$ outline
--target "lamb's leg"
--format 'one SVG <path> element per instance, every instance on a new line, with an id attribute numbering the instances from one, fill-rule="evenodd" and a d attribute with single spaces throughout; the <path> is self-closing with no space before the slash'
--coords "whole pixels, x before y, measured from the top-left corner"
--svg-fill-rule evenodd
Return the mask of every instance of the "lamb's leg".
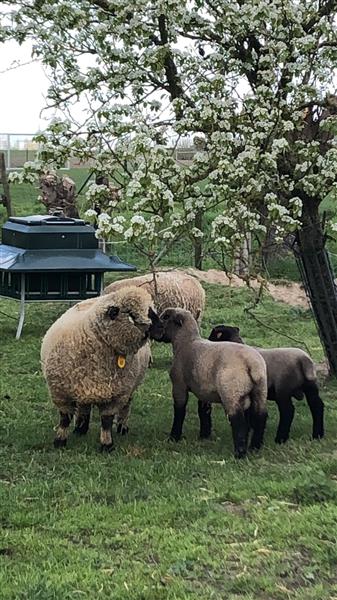
<path id="1" fill-rule="evenodd" d="M 239 409 L 228 417 L 229 418 L 231 425 L 234 447 L 234 452 L 235 458 L 243 458 L 247 455 L 248 435 L 249 427 L 247 419 L 246 411 Z"/>
<path id="2" fill-rule="evenodd" d="M 174 418 L 172 427 L 170 435 L 170 439 L 178 442 L 181 438 L 183 425 L 186 413 L 186 407 L 188 399 L 188 392 L 186 389 L 178 388 L 178 386 L 174 386 L 173 389 L 174 411 Z"/>
<path id="3" fill-rule="evenodd" d="M 303 387 L 304 391 L 309 408 L 310 409 L 313 421 L 313 431 L 312 435 L 313 439 L 318 439 L 324 437 L 324 404 L 319 395 L 319 391 L 316 383 L 312 382 L 313 383 L 308 383 Z"/>
<path id="4" fill-rule="evenodd" d="M 295 410 L 291 397 L 287 396 L 283 397 L 278 396 L 276 400 L 278 406 L 279 412 L 279 423 L 275 439 L 275 442 L 280 444 L 284 443 L 288 440 L 291 426 L 293 419 Z"/>
<path id="5" fill-rule="evenodd" d="M 210 403 L 204 402 L 202 400 L 198 400 L 198 412 L 200 423 L 200 438 L 205 439 L 209 438 L 211 436 L 212 426 L 212 421 L 211 417 L 212 411 L 212 407 Z"/>
<path id="6" fill-rule="evenodd" d="M 113 449 L 112 428 L 114 415 L 114 407 L 113 403 L 108 403 L 101 406 L 99 406 L 99 410 L 101 419 L 101 433 L 100 431 L 101 452 L 111 452 Z"/>
<path id="7" fill-rule="evenodd" d="M 87 434 L 89 427 L 90 418 L 91 412 L 91 405 L 77 405 L 76 411 L 76 415 L 74 433 L 78 435 L 83 435 Z"/>
<path id="8" fill-rule="evenodd" d="M 55 402 L 59 409 L 59 415 L 60 417 L 59 424 L 56 431 L 56 435 L 54 439 L 54 448 L 64 448 L 66 445 L 69 432 L 69 426 L 72 420 L 75 408 L 75 404 L 70 401 L 64 403 L 63 402 L 61 406 L 59 402 Z"/>
<path id="9" fill-rule="evenodd" d="M 267 383 L 265 378 L 261 378 L 258 382 L 257 380 L 250 394 L 250 406 L 248 410 L 250 423 L 250 427 L 252 428 L 252 435 L 250 445 L 250 450 L 259 450 L 263 444 L 264 435 L 266 423 L 268 417 L 267 410 Z"/>
<path id="10" fill-rule="evenodd" d="M 127 434 L 129 430 L 128 424 L 129 414 L 130 416 L 131 404 L 132 398 L 130 397 L 126 404 L 125 404 L 121 410 L 120 408 L 117 417 L 117 433 L 123 436 Z"/>
<path id="11" fill-rule="evenodd" d="M 263 413 L 256 412 L 252 405 L 250 412 L 250 425 L 253 431 L 251 440 L 250 445 L 250 450 L 259 450 L 263 444 L 263 441 L 266 423 L 268 417 L 267 412 L 261 412 Z"/>

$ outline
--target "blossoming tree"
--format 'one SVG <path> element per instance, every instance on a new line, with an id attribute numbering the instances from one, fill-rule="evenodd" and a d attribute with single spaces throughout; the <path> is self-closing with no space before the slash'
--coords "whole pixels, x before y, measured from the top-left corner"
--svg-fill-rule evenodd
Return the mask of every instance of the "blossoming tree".
<path id="1" fill-rule="evenodd" d="M 131 241 L 156 264 L 174 241 L 184 236 L 202 236 L 200 222 L 202 215 L 215 214 L 209 229 L 212 245 L 230 260 L 249 235 L 261 246 L 271 224 L 279 240 L 289 231 L 295 232 L 305 280 L 309 287 L 312 303 L 331 368 L 337 373 L 337 300 L 325 249 L 325 236 L 319 214 L 320 201 L 335 189 L 337 172 L 337 150 L 335 137 L 337 106 L 334 88 L 337 53 L 336 30 L 337 2 L 333 0 L 190 0 L 183 2 L 175 0 L 134 0 L 133 5 L 117 0 L 24 0 L 13 3 L 5 0 L 2 4 L 8 6 L 1 30 L 2 39 L 33 40 L 33 51 L 50 71 L 49 105 L 71 113 L 73 102 L 86 101 L 87 110 L 81 122 L 70 120 L 54 124 L 40 139 L 43 146 L 39 164 L 27 168 L 25 176 L 51 162 L 61 165 L 70 154 L 92 161 L 94 170 L 108 174 L 120 188 L 119 201 L 100 217 L 100 231 L 108 235 L 120 235 Z M 183 135 L 196 135 L 204 141 L 188 167 L 179 167 L 168 149 L 167 137 L 177 139 Z M 104 191 L 97 185 L 90 190 L 92 201 Z"/>

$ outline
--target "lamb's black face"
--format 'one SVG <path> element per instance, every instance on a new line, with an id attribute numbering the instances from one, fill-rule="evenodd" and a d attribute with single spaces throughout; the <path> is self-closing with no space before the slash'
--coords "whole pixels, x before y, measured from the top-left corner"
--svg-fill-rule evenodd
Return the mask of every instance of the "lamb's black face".
<path id="1" fill-rule="evenodd" d="M 227 326 L 225 325 L 221 325 L 213 328 L 210 334 L 208 340 L 217 342 L 224 341 L 229 341 L 239 343 L 244 343 L 240 335 L 240 331 L 238 327 Z"/>
<path id="2" fill-rule="evenodd" d="M 163 334 L 163 324 L 157 313 L 150 307 L 148 315 L 151 320 L 151 324 L 149 330 L 148 329 L 148 334 L 151 339 L 160 340 Z"/>
<path id="3" fill-rule="evenodd" d="M 183 317 L 178 310 L 172 309 L 166 309 L 160 316 L 161 328 L 155 331 L 153 331 L 152 336 L 155 340 L 166 343 L 171 343 L 173 339 L 175 333 L 182 325 L 183 321 Z"/>

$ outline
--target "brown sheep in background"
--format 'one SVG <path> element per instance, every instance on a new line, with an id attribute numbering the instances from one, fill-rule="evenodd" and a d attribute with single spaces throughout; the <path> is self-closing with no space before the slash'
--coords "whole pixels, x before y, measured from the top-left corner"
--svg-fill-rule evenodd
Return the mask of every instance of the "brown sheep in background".
<path id="1" fill-rule="evenodd" d="M 197 279 L 178 270 L 173 271 L 160 271 L 155 274 L 156 280 L 155 286 L 152 273 L 132 278 L 120 280 L 112 283 L 106 287 L 103 293 L 108 294 L 117 290 L 130 286 L 137 286 L 147 290 L 150 294 L 153 300 L 155 309 L 159 314 L 169 307 L 183 308 L 190 311 L 195 319 L 200 323 L 205 305 L 205 293 L 201 285 Z"/>

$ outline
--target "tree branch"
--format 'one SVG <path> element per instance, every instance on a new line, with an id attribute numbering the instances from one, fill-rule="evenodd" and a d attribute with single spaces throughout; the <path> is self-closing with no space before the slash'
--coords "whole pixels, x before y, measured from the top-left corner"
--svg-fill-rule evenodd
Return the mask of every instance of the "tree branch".
<path id="1" fill-rule="evenodd" d="M 307 23 L 303 25 L 303 28 L 306 33 L 310 33 L 315 26 L 320 20 L 322 17 L 327 16 L 335 9 L 337 8 L 337 0 L 327 0 L 326 2 L 322 2 L 322 4 L 319 9 L 314 16 L 311 17 Z"/>
<path id="2" fill-rule="evenodd" d="M 173 59 L 171 50 L 168 47 L 164 60 L 164 65 L 165 73 L 168 85 L 168 89 L 172 100 L 179 98 L 183 98 L 190 106 L 194 106 L 190 99 L 186 96 L 182 86 L 176 65 Z M 159 40 L 156 36 L 152 36 L 152 41 L 157 45 L 164 46 L 168 44 L 168 34 L 166 26 L 166 18 L 164 14 L 161 14 L 158 19 L 160 38 Z"/>

